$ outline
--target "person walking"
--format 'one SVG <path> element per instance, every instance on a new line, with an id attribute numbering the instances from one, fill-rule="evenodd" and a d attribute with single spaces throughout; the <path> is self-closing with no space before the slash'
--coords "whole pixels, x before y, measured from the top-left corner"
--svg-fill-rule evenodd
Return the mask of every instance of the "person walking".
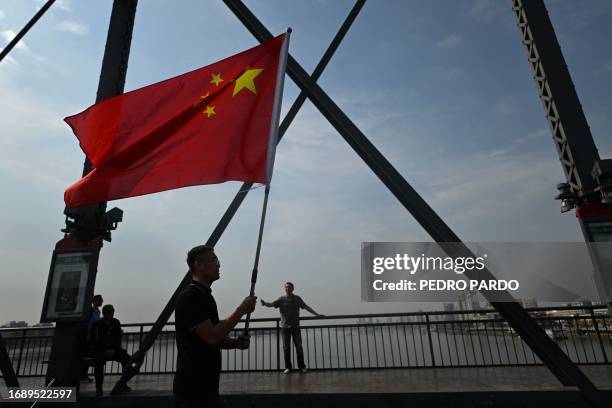
<path id="1" fill-rule="evenodd" d="M 97 293 L 92 300 L 87 330 L 83 337 L 81 347 L 81 381 L 88 382 L 94 382 L 87 374 L 90 365 L 88 360 L 91 356 L 91 331 L 94 323 L 102 318 L 100 308 L 103 303 L 103 296 Z"/>

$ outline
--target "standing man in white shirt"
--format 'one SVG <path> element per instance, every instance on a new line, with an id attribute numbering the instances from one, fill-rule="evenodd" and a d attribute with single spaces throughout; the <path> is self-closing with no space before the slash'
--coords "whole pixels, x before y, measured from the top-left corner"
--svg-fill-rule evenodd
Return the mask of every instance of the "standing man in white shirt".
<path id="1" fill-rule="evenodd" d="M 279 308 L 281 319 L 280 325 L 283 342 L 283 349 L 286 369 L 282 372 L 288 375 L 292 370 L 292 366 L 290 349 L 292 337 L 296 349 L 298 368 L 303 373 L 307 372 L 305 364 L 301 337 L 299 313 L 300 309 L 304 309 L 316 316 L 323 316 L 315 311 L 304 302 L 300 296 L 293 294 L 294 286 L 292 282 L 286 282 L 284 287 L 285 291 L 285 295 L 272 302 L 265 302 L 262 298 L 261 302 L 262 306 Z"/>

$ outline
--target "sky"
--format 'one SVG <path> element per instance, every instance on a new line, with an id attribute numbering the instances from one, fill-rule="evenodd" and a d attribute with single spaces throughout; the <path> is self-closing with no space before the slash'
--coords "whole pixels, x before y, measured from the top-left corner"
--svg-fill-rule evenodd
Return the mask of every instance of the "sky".
<path id="1" fill-rule="evenodd" d="M 318 83 L 464 241 L 583 241 L 574 213 L 560 214 L 555 185 L 564 179 L 509 1 L 494 0 L 450 1 L 369 0 Z M 39 321 L 53 246 L 63 235 L 63 190 L 81 175 L 84 156 L 64 119 L 94 103 L 112 2 L 95 0 L 59 0 L 0 65 L 0 324 L 12 320 Z M 429 237 L 314 107 L 307 101 L 278 147 L 261 257 L 257 295 L 269 302 L 281 294 L 284 281 L 291 280 L 304 300 L 321 314 L 408 312 L 441 306 L 402 302 L 369 304 L 360 300 L 360 247 L 364 241 L 430 241 Z M 186 272 L 185 255 L 190 247 L 205 242 L 241 184 L 233 182 L 219 185 L 193 187 L 108 203 L 124 210 L 124 221 L 102 250 L 95 290 L 116 307 L 116 315 L 123 323 L 154 321 Z M 138 6 L 125 89 L 129 91 L 204 66 L 258 44 L 221 1 L 183 1 L 141 0 Z M 601 158 L 612 158 L 612 50 L 612 3 L 595 0 L 545 1 Z M 258 0 L 245 3 L 275 35 L 292 26 L 290 53 L 311 73 L 354 3 L 342 0 Z M 248 292 L 264 190 L 252 190 L 215 249 L 221 261 L 221 279 L 212 286 L 222 316 L 229 314 Z M 0 47 L 4 46 L 41 6 L 43 0 L 3 0 L 0 4 Z M 283 102 L 283 114 L 298 94 L 298 88 L 287 78 Z M 276 310 L 259 307 L 253 317 L 276 317 Z"/>

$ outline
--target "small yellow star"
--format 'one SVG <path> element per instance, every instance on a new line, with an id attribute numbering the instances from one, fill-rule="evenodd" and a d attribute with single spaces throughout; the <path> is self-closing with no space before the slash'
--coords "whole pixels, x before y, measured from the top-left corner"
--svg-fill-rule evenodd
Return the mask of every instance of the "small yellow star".
<path id="1" fill-rule="evenodd" d="M 212 74 L 212 80 L 209 82 L 215 84 L 217 87 L 221 82 L 225 81 L 221 78 L 221 74 L 220 73 L 216 74 Z"/>
<path id="2" fill-rule="evenodd" d="M 208 97 L 209 93 L 207 92 L 206 91 L 206 95 L 202 95 L 200 96 L 200 100 L 193 103 L 193 107 L 196 109 L 200 107 Z"/>
<path id="3" fill-rule="evenodd" d="M 216 114 L 215 110 L 214 112 L 215 106 L 208 106 L 208 104 L 206 108 L 203 112 L 203 114 L 206 114 L 209 119 L 212 115 L 216 115 Z"/>
<path id="4" fill-rule="evenodd" d="M 246 88 L 252 92 L 252 93 L 257 94 L 256 88 L 254 83 L 254 79 L 264 70 L 262 69 L 247 69 L 242 75 L 235 80 L 235 85 L 232 96 L 234 96 L 244 88 Z"/>
<path id="5" fill-rule="evenodd" d="M 205 100 L 209 95 L 209 92 L 208 92 L 204 95 L 200 96 L 200 100 L 195 102 L 193 105 L 194 108 L 198 108 Z"/>

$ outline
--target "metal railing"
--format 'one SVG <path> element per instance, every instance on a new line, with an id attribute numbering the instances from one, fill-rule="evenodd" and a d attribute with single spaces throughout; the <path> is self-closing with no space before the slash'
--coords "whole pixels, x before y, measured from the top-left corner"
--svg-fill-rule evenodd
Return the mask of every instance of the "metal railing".
<path id="1" fill-rule="evenodd" d="M 540 361 L 508 324 L 493 310 L 457 311 L 303 317 L 301 331 L 305 360 L 309 370 L 449 367 L 480 367 L 541 365 Z M 529 313 L 577 364 L 608 364 L 612 354 L 612 324 L 605 308 L 597 306 L 541 308 L 528 309 Z M 247 350 L 222 350 L 222 370 L 228 372 L 251 371 L 274 371 L 284 368 L 281 332 L 278 318 L 252 319 L 251 334 L 251 347 Z M 44 376 L 51 348 L 53 328 L 19 328 L 0 330 L 18 377 Z M 169 323 L 146 356 L 140 372 L 147 374 L 174 373 L 176 368 L 176 353 L 174 323 Z M 151 323 L 140 324 L 124 324 L 123 346 L 131 354 L 137 350 Z M 118 374 L 122 370 L 118 363 L 110 362 L 106 364 L 106 373 Z M 292 346 L 293 367 L 297 366 Z"/>

